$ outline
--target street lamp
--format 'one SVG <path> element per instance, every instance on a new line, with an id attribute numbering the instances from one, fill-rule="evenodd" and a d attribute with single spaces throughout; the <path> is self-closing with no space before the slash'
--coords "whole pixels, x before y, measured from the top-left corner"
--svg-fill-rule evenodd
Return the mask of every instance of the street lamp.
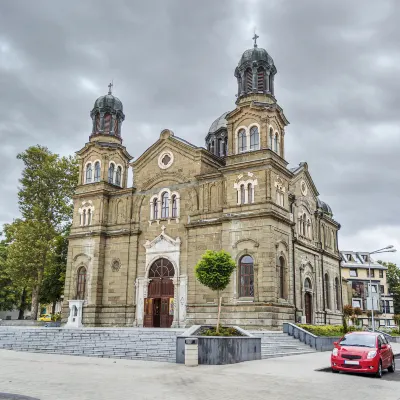
<path id="1" fill-rule="evenodd" d="M 371 268 L 371 254 L 378 254 L 391 252 L 395 252 L 397 251 L 392 244 L 388 246 L 368 253 L 368 258 L 369 268 L 368 266 L 369 274 L 369 291 L 368 291 L 372 306 L 371 314 L 372 326 L 372 331 L 375 332 L 374 311 L 374 304 L 372 294 L 372 289 Z"/>

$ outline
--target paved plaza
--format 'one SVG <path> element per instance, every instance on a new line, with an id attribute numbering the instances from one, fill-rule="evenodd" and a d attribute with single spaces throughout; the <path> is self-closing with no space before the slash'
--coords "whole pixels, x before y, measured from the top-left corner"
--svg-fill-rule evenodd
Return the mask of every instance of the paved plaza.
<path id="1" fill-rule="evenodd" d="M 203 400 L 214 399 L 223 400 L 294 399 L 317 399 L 350 398 L 354 400 L 361 399 L 400 400 L 400 371 L 394 375 L 386 372 L 382 380 L 370 377 L 328 373 L 315 370 L 329 366 L 329 352 L 315 353 L 222 366 L 200 366 L 192 368 L 176 364 L 142 361 L 105 359 L 30 353 L 0 350 L 0 399 L 24 399 L 20 397 L 5 396 L 4 392 L 44 400 L 81 400 L 124 399 L 147 400 L 160 399 L 189 400 Z M 400 353 L 400 344 L 394 346 L 396 353 Z"/>

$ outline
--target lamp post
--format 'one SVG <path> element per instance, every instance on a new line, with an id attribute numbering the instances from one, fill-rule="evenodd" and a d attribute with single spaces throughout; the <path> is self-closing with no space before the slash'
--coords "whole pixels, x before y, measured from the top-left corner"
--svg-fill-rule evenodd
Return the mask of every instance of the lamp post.
<path id="1" fill-rule="evenodd" d="M 387 247 L 373 251 L 368 253 L 368 261 L 369 281 L 369 288 L 368 292 L 369 296 L 371 299 L 372 308 L 371 313 L 372 331 L 375 332 L 374 311 L 374 305 L 372 293 L 372 289 L 371 268 L 371 254 L 378 254 L 391 252 L 395 252 L 398 250 L 394 249 L 394 246 L 392 245 L 387 246 Z"/>

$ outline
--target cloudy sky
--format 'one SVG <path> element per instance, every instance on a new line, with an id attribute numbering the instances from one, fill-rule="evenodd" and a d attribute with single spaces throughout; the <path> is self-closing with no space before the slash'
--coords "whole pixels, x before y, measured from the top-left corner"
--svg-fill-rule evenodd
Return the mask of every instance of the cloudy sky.
<path id="1" fill-rule="evenodd" d="M 330 0 L 201 0 L 124 0 L 88 0 L 77 2 L 12 0 L 0 2 L 0 168 L 3 172 L 1 181 L 0 225 L 18 216 L 17 195 L 18 180 L 22 166 L 15 155 L 31 145 L 41 144 L 60 154 L 72 154 L 87 142 L 91 127 L 89 113 L 96 98 L 106 93 L 108 83 L 114 79 L 114 94 L 123 101 L 126 118 L 123 127 L 124 144 L 135 158 L 156 139 L 163 128 L 169 128 L 181 137 L 201 146 L 212 120 L 234 107 L 236 84 L 233 72 L 242 52 L 251 46 L 255 26 L 259 35 L 259 46 L 266 48 L 275 61 L 278 71 L 275 81 L 276 96 L 290 122 L 286 132 L 286 156 L 292 167 L 306 160 L 321 197 L 331 205 L 335 217 L 342 225 L 340 236 L 340 249 L 369 251 L 391 244 L 398 246 L 399 253 L 384 257 L 400 263 L 400 215 L 399 210 L 400 180 L 398 155 L 400 151 L 400 24 L 400 3 L 396 0 Z"/>

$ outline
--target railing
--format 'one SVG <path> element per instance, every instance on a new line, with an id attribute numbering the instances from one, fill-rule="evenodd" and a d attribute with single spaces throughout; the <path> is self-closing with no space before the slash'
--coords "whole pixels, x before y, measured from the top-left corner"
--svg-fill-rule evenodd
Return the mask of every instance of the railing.
<path id="1" fill-rule="evenodd" d="M 333 343 L 339 340 L 341 337 L 333 337 L 317 336 L 296 325 L 292 323 L 283 323 L 283 332 L 297 339 L 315 349 L 318 351 L 331 351 L 334 347 Z"/>

